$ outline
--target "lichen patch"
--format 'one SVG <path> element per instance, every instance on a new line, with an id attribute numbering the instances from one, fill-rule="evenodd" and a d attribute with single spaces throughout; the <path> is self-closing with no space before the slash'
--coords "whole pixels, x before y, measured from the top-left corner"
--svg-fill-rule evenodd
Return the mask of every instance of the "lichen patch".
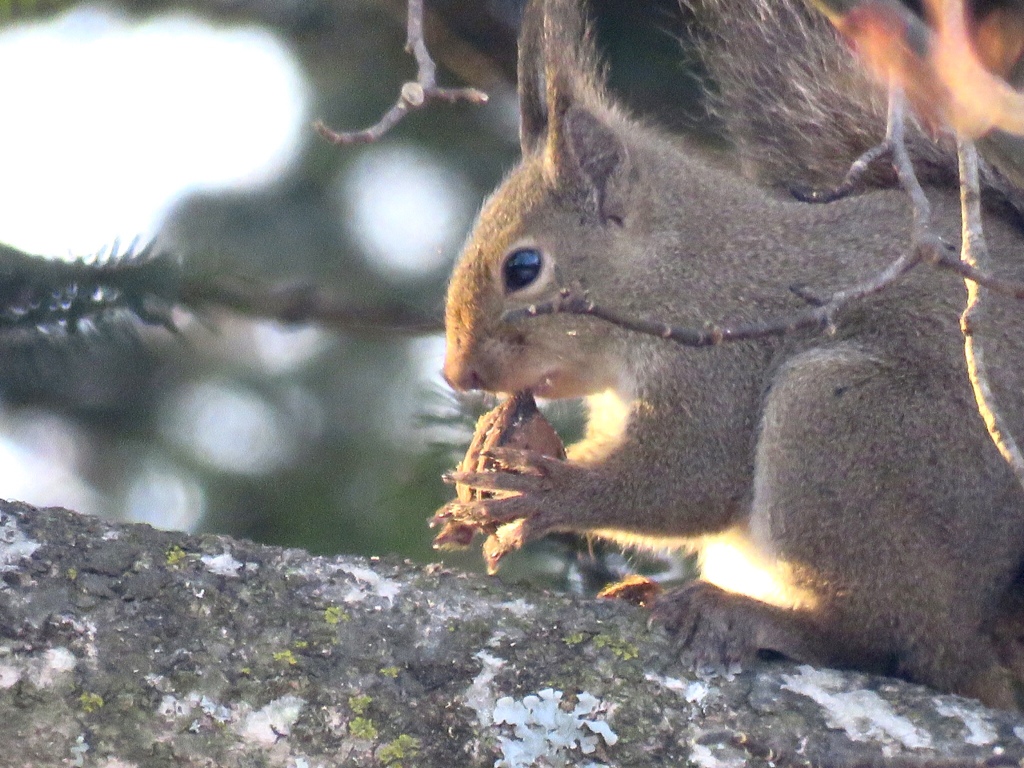
<path id="1" fill-rule="evenodd" d="M 717 756 L 711 746 L 700 744 L 693 744 L 689 756 L 689 762 L 700 768 L 744 768 L 747 764 L 746 759 L 734 755 L 730 756 Z"/>
<path id="2" fill-rule="evenodd" d="M 9 572 L 17 569 L 23 559 L 29 558 L 42 544 L 27 537 L 18 527 L 16 520 L 12 515 L 0 515 L 0 572 Z"/>
<path id="3" fill-rule="evenodd" d="M 935 703 L 936 711 L 944 717 L 956 718 L 962 721 L 967 732 L 963 738 L 966 743 L 979 746 L 985 746 L 995 743 L 998 737 L 997 732 L 990 720 L 981 709 L 950 701 L 936 699 Z"/>
<path id="4" fill-rule="evenodd" d="M 250 712 L 235 725 L 236 733 L 246 741 L 253 741 L 265 747 L 272 747 L 281 739 L 289 735 L 292 726 L 298 718 L 306 702 L 301 697 L 286 695 L 275 700 L 258 710 Z"/>
<path id="5" fill-rule="evenodd" d="M 325 768 L 325 764 L 321 762 L 314 762 L 306 755 L 290 756 L 286 768 Z"/>
<path id="6" fill-rule="evenodd" d="M 206 566 L 209 571 L 215 574 L 229 578 L 239 578 L 238 571 L 245 565 L 233 557 L 230 552 L 225 552 L 217 556 L 205 555 L 200 558 L 201 562 Z"/>
<path id="7" fill-rule="evenodd" d="M 498 607 L 511 613 L 519 618 L 525 618 L 535 611 L 534 606 L 523 598 L 519 598 L 513 601 L 506 601 L 499 604 Z"/>
<path id="8" fill-rule="evenodd" d="M 71 759 L 70 765 L 74 768 L 82 768 L 85 764 L 85 757 L 90 748 L 89 744 L 86 742 L 84 734 L 80 734 L 76 738 L 74 745 L 70 747 Z"/>
<path id="9" fill-rule="evenodd" d="M 537 765 L 565 765 L 572 750 L 586 755 L 593 754 L 602 741 L 607 747 L 616 744 L 619 738 L 605 719 L 610 707 L 593 695 L 585 691 L 576 695 L 577 703 L 570 710 L 563 701 L 563 692 L 548 688 L 518 700 L 505 696 L 496 701 L 491 717 L 494 725 L 502 730 L 497 742 L 503 756 L 495 762 L 495 768 L 526 768 Z"/>
<path id="10" fill-rule="evenodd" d="M 181 718 L 194 718 L 188 728 L 193 732 L 199 732 L 203 730 L 204 725 L 215 726 L 222 726 L 238 719 L 238 713 L 230 707 L 221 704 L 208 696 L 197 691 L 191 691 L 183 699 L 171 694 L 165 694 L 158 705 L 157 711 L 161 716 L 173 720 Z M 205 719 L 198 717 L 205 715 Z"/>
<path id="11" fill-rule="evenodd" d="M 888 703 L 874 691 L 865 690 L 841 691 L 843 679 L 835 673 L 827 670 L 821 670 L 805 665 L 800 667 L 797 675 L 783 675 L 784 688 L 811 698 L 824 709 L 826 722 L 829 727 L 844 730 L 851 740 L 890 743 L 897 742 L 906 748 L 915 749 L 929 748 L 933 745 L 931 736 L 908 719 L 897 714 Z"/>
<path id="12" fill-rule="evenodd" d="M 341 600 L 347 603 L 363 602 L 370 594 L 386 599 L 390 606 L 401 591 L 401 586 L 398 582 L 381 576 L 371 569 L 355 566 L 341 565 L 339 569 L 353 577 L 357 581 Z"/>
<path id="13" fill-rule="evenodd" d="M 492 685 L 494 677 L 506 661 L 484 650 L 482 650 L 473 655 L 482 663 L 481 669 L 463 695 L 463 700 L 466 706 L 474 710 L 477 716 L 477 720 L 481 727 L 486 728 L 492 724 L 492 712 L 496 698 Z"/>
<path id="14" fill-rule="evenodd" d="M 49 648 L 41 654 L 29 656 L 16 655 L 8 659 L 0 665 L 0 689 L 9 689 L 21 680 L 39 689 L 51 687 L 67 677 L 77 664 L 77 659 L 73 653 L 64 647 Z"/>
<path id="15" fill-rule="evenodd" d="M 700 705 L 710 692 L 710 686 L 705 681 L 685 681 L 675 678 L 654 673 L 646 673 L 645 679 L 657 683 L 667 689 L 681 695 L 687 702 Z"/>

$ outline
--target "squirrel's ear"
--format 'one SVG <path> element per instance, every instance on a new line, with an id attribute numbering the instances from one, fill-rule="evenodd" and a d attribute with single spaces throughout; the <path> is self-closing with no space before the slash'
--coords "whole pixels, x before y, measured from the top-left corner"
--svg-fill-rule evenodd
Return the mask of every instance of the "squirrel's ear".
<path id="1" fill-rule="evenodd" d="M 625 145 L 610 127 L 588 109 L 573 106 L 566 110 L 560 119 L 561 127 L 560 134 L 553 151 L 552 161 L 559 182 L 579 191 L 587 206 L 592 208 L 602 223 L 624 224 L 627 211 L 629 175 L 629 158 Z"/>
<path id="2" fill-rule="evenodd" d="M 546 139 L 548 123 L 547 94 L 544 48 L 544 0 L 531 0 L 524 11 L 518 45 L 518 87 L 520 111 L 520 137 L 522 153 L 526 156 L 542 146 Z"/>
<path id="3" fill-rule="evenodd" d="M 588 25 L 583 0 L 530 0 L 524 13 L 519 42 L 518 65 L 520 108 L 520 139 L 524 157 L 543 153 L 544 163 L 552 179 L 571 192 L 604 223 L 624 221 L 628 172 L 627 154 L 622 141 L 599 117 L 611 107 L 605 92 L 604 75 Z"/>
<path id="4" fill-rule="evenodd" d="M 604 76 L 588 27 L 583 0 L 530 0 L 524 12 L 518 46 L 518 83 L 520 106 L 520 138 L 523 155 L 527 156 L 540 150 L 553 140 L 557 122 L 572 104 L 604 102 Z"/>

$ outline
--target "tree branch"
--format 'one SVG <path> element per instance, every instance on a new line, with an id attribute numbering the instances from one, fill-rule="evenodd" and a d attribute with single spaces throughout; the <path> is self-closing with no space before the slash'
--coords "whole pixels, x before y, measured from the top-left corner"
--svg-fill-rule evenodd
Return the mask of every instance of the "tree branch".
<path id="1" fill-rule="evenodd" d="M 71 262 L 32 255 L 0 242 L 0 337 L 41 341 L 46 334 L 72 334 L 108 323 L 126 325 L 126 313 L 143 323 L 175 329 L 171 310 L 177 306 L 187 310 L 228 309 L 251 317 L 272 319 L 285 323 L 315 323 L 348 333 L 426 335 L 444 330 L 441 320 L 399 303 L 357 306 L 310 283 L 272 285 L 231 274 L 196 274 L 186 268 L 186 260 L 159 250 L 153 242 L 140 247 L 135 241 L 124 249 L 116 240 L 110 247 L 90 257 Z"/>
<path id="2" fill-rule="evenodd" d="M 582 764 L 629 766 L 701 764 L 815 766 L 986 767 L 994 754 L 1015 766 L 1024 756 L 1019 716 L 894 680 L 783 663 L 760 663 L 729 677 L 698 677 L 684 665 L 666 632 L 647 629 L 644 613 L 620 601 L 572 599 L 472 576 L 385 559 L 325 558 L 228 538 L 159 531 L 145 525 L 118 525 L 96 517 L 0 501 L 0 737 L 4 765 L 55 768 L 70 766 L 354 766 L 439 768 Z"/>
<path id="3" fill-rule="evenodd" d="M 1024 458 L 999 409 L 990 385 L 985 359 L 983 338 L 977 331 L 986 312 L 985 290 L 975 282 L 966 279 L 968 298 L 961 320 L 968 373 L 978 408 L 992 440 L 1020 482 L 1024 486 Z M 983 231 L 977 153 L 973 141 L 958 137 L 957 146 L 960 182 L 962 227 L 961 250 L 961 262 L 973 269 L 989 267 L 990 259 Z"/>
<path id="4" fill-rule="evenodd" d="M 226 308 L 249 316 L 273 319 L 288 324 L 317 323 L 333 329 L 353 332 L 419 335 L 433 334 L 443 330 L 443 323 L 402 305 L 357 307 L 310 284 L 304 284 L 266 287 L 251 280 L 226 277 L 220 277 L 213 280 L 188 280 L 182 284 L 180 298 L 182 304 L 191 309 L 205 307 Z"/>
<path id="5" fill-rule="evenodd" d="M 396 102 L 381 118 L 377 123 L 363 130 L 342 132 L 335 131 L 321 121 L 314 122 L 314 129 L 325 139 L 336 145 L 343 145 L 374 142 L 401 121 L 408 113 L 422 108 L 434 100 L 452 103 L 463 101 L 473 104 L 484 104 L 488 99 L 487 94 L 475 88 L 449 88 L 439 87 L 436 82 L 436 65 L 429 53 L 424 39 L 423 0 L 408 0 L 406 51 L 414 55 L 417 65 L 417 79 L 404 83 Z"/>
<path id="6" fill-rule="evenodd" d="M 798 200 L 802 202 L 822 204 L 832 202 L 846 197 L 858 189 L 865 174 L 876 161 L 893 153 L 892 131 L 893 123 L 891 119 L 888 124 L 886 137 L 882 142 L 870 148 L 854 161 L 843 180 L 836 187 L 823 189 L 798 186 L 790 188 L 791 194 Z"/>

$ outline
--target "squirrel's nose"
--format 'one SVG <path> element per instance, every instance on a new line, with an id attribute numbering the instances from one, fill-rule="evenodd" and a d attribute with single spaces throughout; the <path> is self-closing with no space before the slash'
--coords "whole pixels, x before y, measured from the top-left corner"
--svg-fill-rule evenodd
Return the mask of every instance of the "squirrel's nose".
<path id="1" fill-rule="evenodd" d="M 483 382 L 480 376 L 474 367 L 454 363 L 450 360 L 446 360 L 442 373 L 442 377 L 451 387 L 457 391 L 467 391 L 481 389 L 483 388 Z"/>

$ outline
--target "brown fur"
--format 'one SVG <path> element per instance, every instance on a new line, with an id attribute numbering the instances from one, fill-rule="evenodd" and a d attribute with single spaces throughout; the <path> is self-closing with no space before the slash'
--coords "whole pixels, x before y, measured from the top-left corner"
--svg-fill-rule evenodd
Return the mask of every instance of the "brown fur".
<path id="1" fill-rule="evenodd" d="M 1007 667 L 1000 663 L 989 630 L 1024 555 L 1024 493 L 989 438 L 968 384 L 958 318 L 966 296 L 962 281 L 921 269 L 884 293 L 842 313 L 835 335 L 814 333 L 694 350 L 618 329 L 592 318 L 558 315 L 505 323 L 505 311 L 553 298 L 564 287 L 618 312 L 691 326 L 754 321 L 803 307 L 789 287 L 799 283 L 820 295 L 850 284 L 905 251 L 910 235 L 910 206 L 882 172 L 865 193 L 816 207 L 779 194 L 779 186 L 840 179 L 851 159 L 881 136 L 883 101 L 824 23 L 795 0 L 706 0 L 705 56 L 719 89 L 718 102 L 739 152 L 741 175 L 714 168 L 674 140 L 623 114 L 606 96 L 596 57 L 575 0 L 534 0 L 527 13 L 521 46 L 522 161 L 488 201 L 451 279 L 447 308 L 446 378 L 457 388 L 510 392 L 529 388 L 546 397 L 591 397 L 589 435 L 557 466 L 528 455 L 504 459 L 508 470 L 476 478 L 479 487 L 520 492 L 474 502 L 466 513 L 485 519 L 523 518 L 525 540 L 556 530 L 588 532 L 637 546 L 703 548 L 711 575 L 719 543 L 733 548 L 779 585 L 781 597 L 699 583 L 663 599 L 655 608 L 698 662 L 732 662 L 768 649 L 802 660 L 885 671 L 1002 706 L 1014 705 Z M 989 325 L 981 329 L 1002 411 L 1018 435 L 1024 435 L 1024 314 L 1016 302 L 992 298 Z M 945 239 L 957 242 L 960 218 L 944 150 L 917 135 L 914 144 Z M 1020 273 L 1021 234 L 1014 222 L 991 214 L 987 222 L 991 250 L 1002 274 Z M 516 292 L 505 289 L 501 269 L 507 254 L 526 245 L 543 253 L 544 267 L 535 282 Z"/>

